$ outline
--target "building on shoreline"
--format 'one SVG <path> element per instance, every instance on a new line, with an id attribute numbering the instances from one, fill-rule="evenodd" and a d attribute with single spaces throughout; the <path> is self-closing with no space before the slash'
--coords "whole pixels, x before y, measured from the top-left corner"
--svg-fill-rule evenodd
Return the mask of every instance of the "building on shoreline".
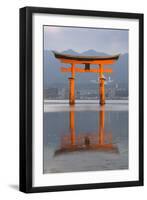
<path id="1" fill-rule="evenodd" d="M 106 85 L 105 90 L 105 94 L 108 100 L 115 99 L 113 100 L 120 99 L 128 99 L 128 90 L 127 86 L 120 83 L 121 84 L 112 83 L 114 84 Z M 67 100 L 69 96 L 69 90 L 67 87 L 63 86 L 63 88 L 60 84 L 60 87 L 50 87 L 46 89 L 44 89 L 44 99 L 49 100 Z M 75 95 L 77 100 L 95 100 L 99 99 L 98 91 L 98 87 L 95 86 L 95 85 L 88 88 L 85 84 L 85 87 L 80 87 L 75 89 Z"/>

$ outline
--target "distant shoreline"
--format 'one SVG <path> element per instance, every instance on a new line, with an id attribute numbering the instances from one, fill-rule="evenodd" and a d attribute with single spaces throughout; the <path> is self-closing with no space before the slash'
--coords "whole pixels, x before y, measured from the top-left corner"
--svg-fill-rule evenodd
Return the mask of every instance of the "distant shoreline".
<path id="1" fill-rule="evenodd" d="M 43 100 L 44 104 L 68 104 L 69 102 L 69 100 L 44 100 L 44 102 Z M 75 100 L 76 104 L 98 104 L 99 102 L 99 100 L 76 100 L 76 102 Z M 106 104 L 128 104 L 129 102 L 129 100 L 106 100 Z"/>
<path id="2" fill-rule="evenodd" d="M 89 101 L 83 101 L 83 100 L 79 102 L 77 99 L 75 106 L 70 106 L 67 99 L 67 101 L 60 101 L 46 100 L 48 101 L 44 101 L 44 105 L 43 107 L 44 113 L 49 112 L 61 112 L 78 111 L 98 111 L 102 110 L 107 111 L 128 111 L 129 106 L 128 105 L 128 100 L 123 101 L 121 100 L 114 101 L 112 100 L 107 100 L 105 105 L 104 106 L 100 106 L 99 102 L 94 100 Z"/>

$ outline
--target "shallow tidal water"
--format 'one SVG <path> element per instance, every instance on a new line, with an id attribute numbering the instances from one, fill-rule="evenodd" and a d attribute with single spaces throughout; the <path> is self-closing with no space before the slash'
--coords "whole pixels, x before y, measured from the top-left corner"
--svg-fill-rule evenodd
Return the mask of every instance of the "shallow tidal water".
<path id="1" fill-rule="evenodd" d="M 93 171 L 116 170 L 128 169 L 129 164 L 128 161 L 128 104 L 121 102 L 121 104 L 115 102 L 115 104 L 110 103 L 102 107 L 96 104 L 79 104 L 75 106 L 70 106 L 67 104 L 56 104 L 44 103 L 44 114 L 43 137 L 43 173 L 57 173 L 70 172 Z"/>

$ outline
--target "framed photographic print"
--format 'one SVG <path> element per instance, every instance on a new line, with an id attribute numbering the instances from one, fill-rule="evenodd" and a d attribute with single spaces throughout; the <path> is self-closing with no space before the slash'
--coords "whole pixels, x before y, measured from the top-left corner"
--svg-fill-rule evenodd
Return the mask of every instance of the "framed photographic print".
<path id="1" fill-rule="evenodd" d="M 105 188 L 136 186 L 143 186 L 143 14 L 135 13 L 125 13 L 113 12 L 51 8 L 26 7 L 20 9 L 20 191 L 29 193 L 34 192 L 43 192 Z"/>

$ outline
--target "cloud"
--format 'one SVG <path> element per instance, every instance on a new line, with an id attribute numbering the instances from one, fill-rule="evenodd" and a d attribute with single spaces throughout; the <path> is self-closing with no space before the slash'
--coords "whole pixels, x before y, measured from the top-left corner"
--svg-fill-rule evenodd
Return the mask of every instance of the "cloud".
<path id="1" fill-rule="evenodd" d="M 58 51 L 62 51 L 68 49 L 72 49 L 78 51 L 78 52 L 87 50 L 88 49 L 93 49 L 97 51 L 103 52 L 111 54 L 115 52 L 116 53 L 123 53 L 128 52 L 128 30 L 107 29 L 95 28 L 97 29 L 91 28 L 83 28 L 69 27 L 45 26 L 44 29 L 44 45 L 45 49 L 53 49 Z"/>

